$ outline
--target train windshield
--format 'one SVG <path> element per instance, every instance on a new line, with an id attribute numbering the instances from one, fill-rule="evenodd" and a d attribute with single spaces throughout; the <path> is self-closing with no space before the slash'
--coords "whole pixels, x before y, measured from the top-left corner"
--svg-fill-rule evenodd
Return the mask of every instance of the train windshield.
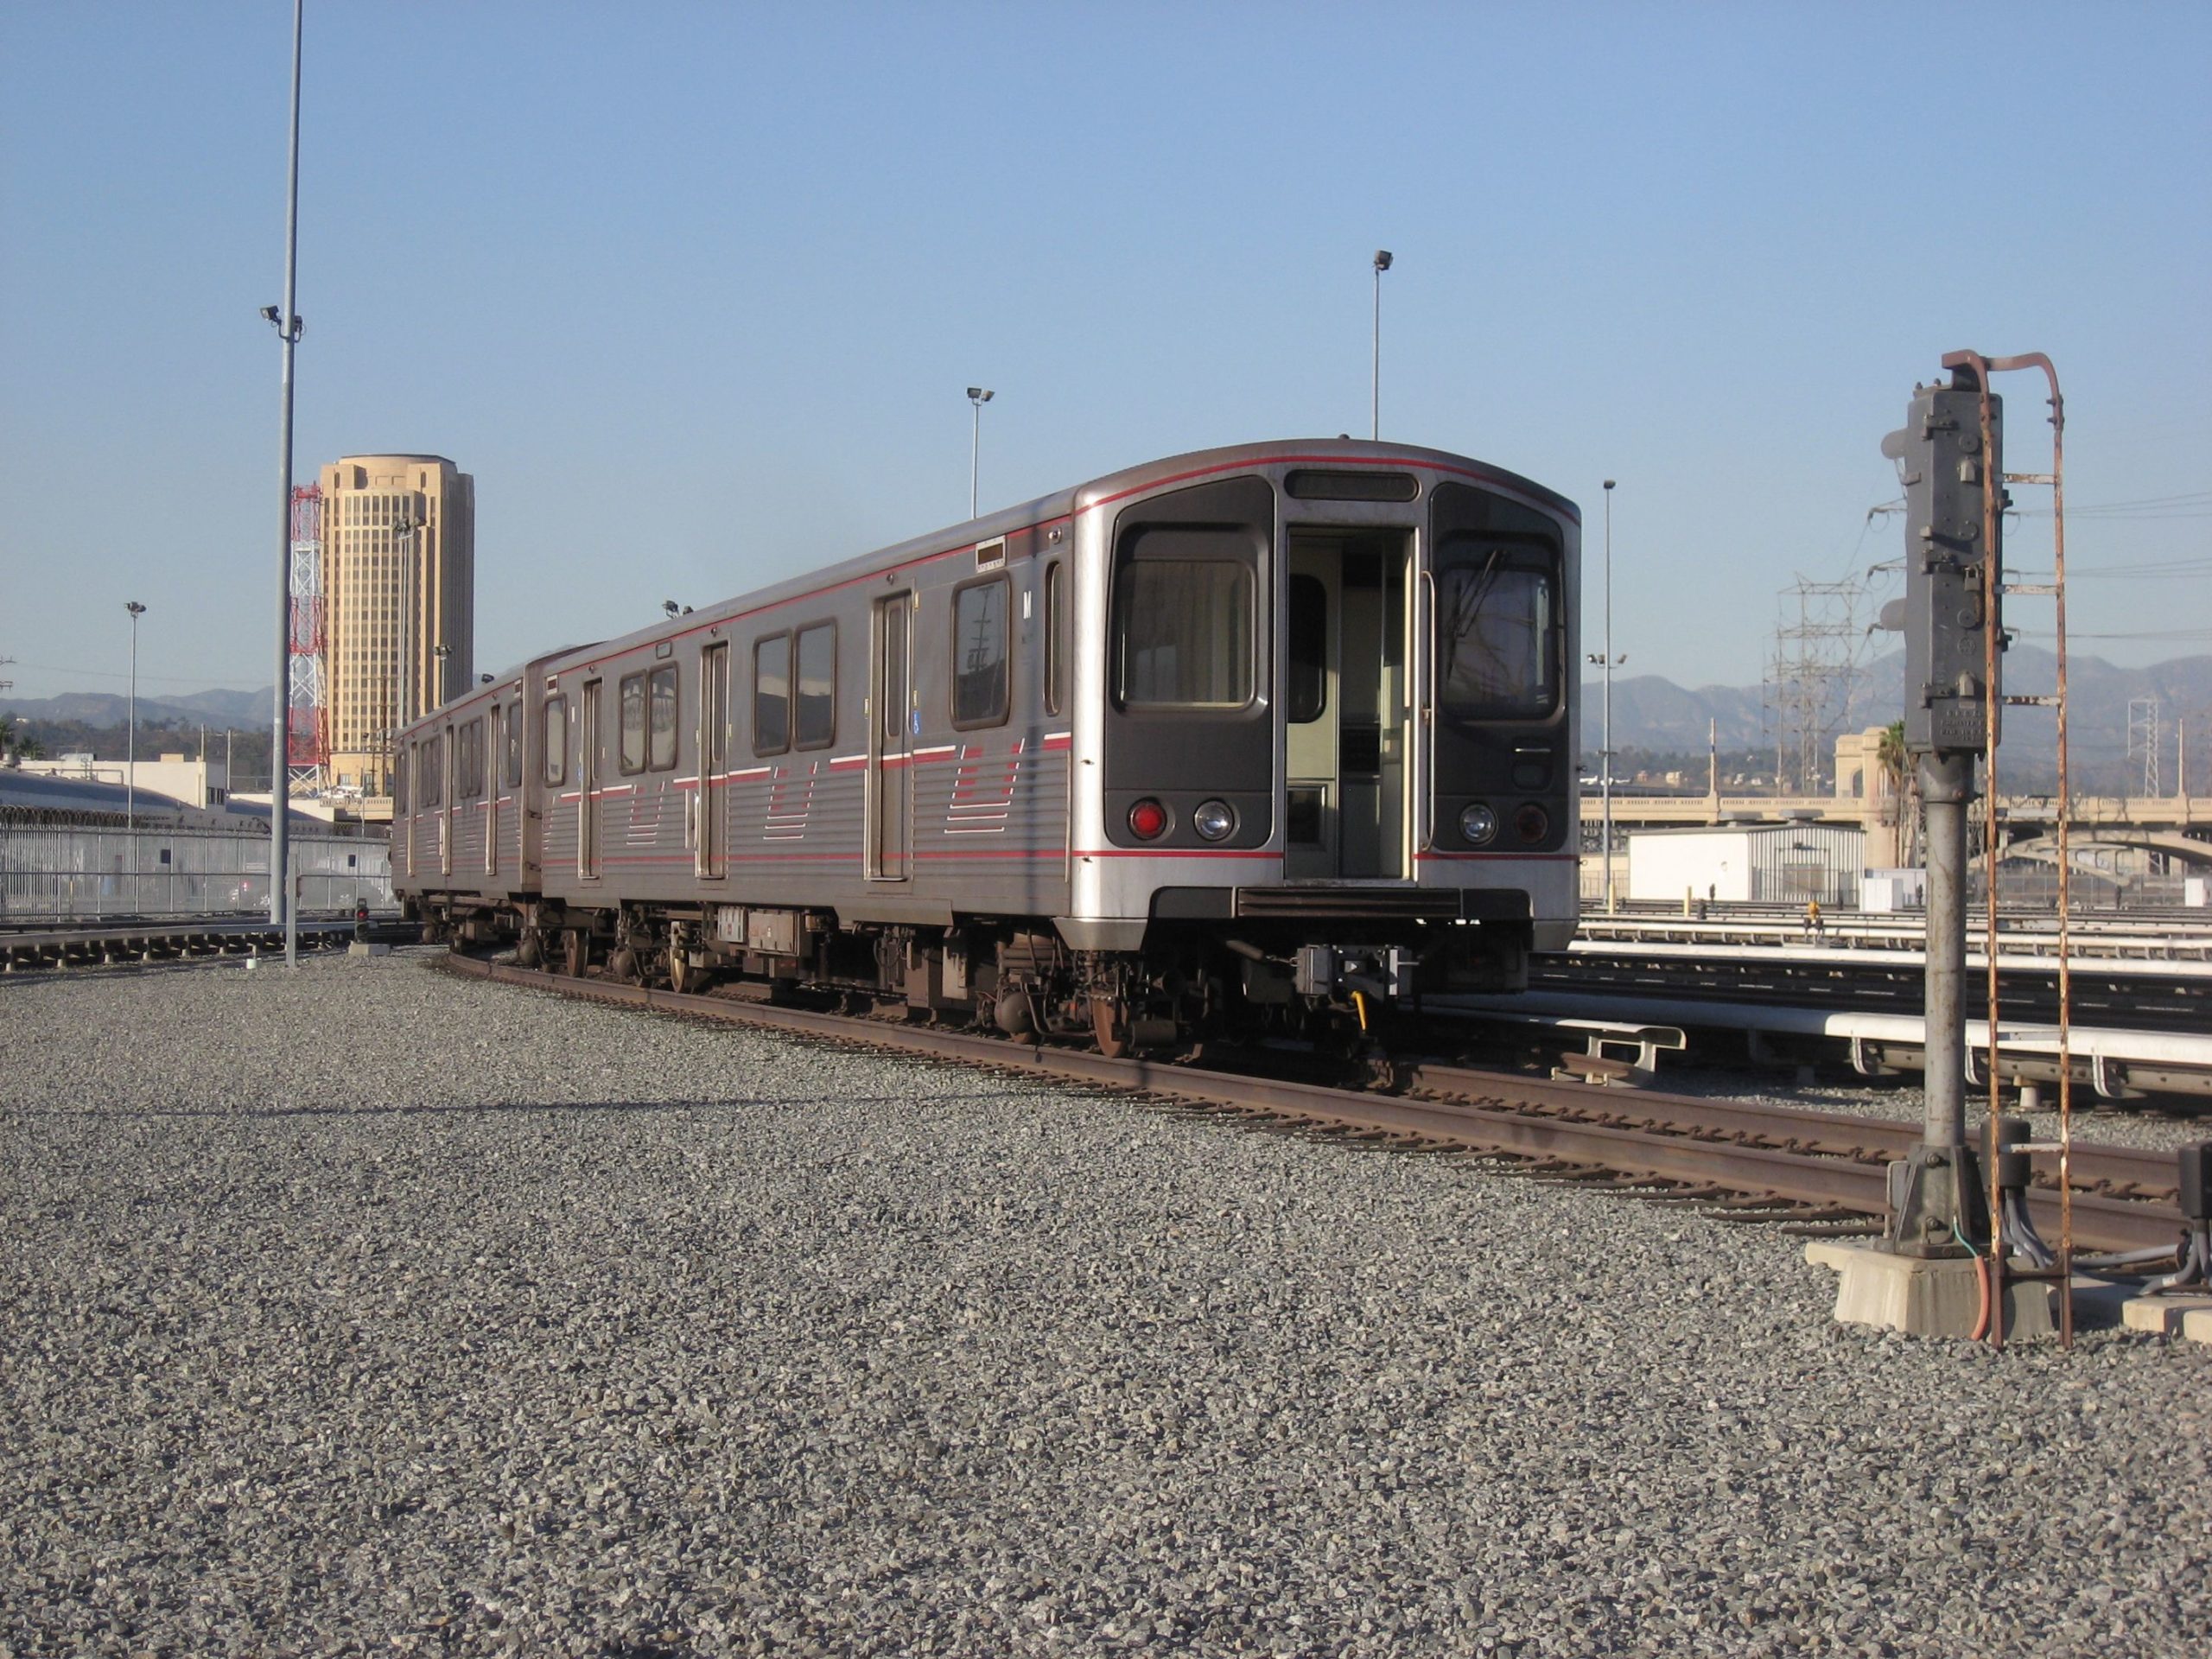
<path id="1" fill-rule="evenodd" d="M 1253 696 L 1252 578 L 1246 566 L 1222 559 L 1154 559 L 1132 562 L 1122 569 L 1117 596 L 1116 694 L 1124 707 L 1229 709 L 1246 706 Z"/>
<path id="2" fill-rule="evenodd" d="M 1541 716 L 1554 709 L 1558 694 L 1558 652 L 1554 643 L 1558 618 L 1556 584 L 1550 559 L 1531 549 L 1464 544 L 1448 548 L 1436 575 L 1438 697 L 1446 717 L 1464 721 Z"/>

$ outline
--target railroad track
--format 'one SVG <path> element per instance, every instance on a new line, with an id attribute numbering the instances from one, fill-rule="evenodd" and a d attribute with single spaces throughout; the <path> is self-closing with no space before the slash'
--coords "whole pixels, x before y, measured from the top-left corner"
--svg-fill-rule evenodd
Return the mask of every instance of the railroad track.
<path id="1" fill-rule="evenodd" d="M 1719 1001 L 1832 1006 L 1859 1012 L 1919 1014 L 1925 1005 L 1924 969 L 1918 961 L 1884 962 L 1880 951 L 1853 952 L 1865 960 L 1843 962 L 1834 953 L 1796 962 L 1772 954 L 1745 959 L 1674 945 L 1675 955 L 1624 944 L 1606 946 L 1604 952 L 1539 958 L 1529 976 L 1532 988 L 1564 991 L 1692 997 Z M 2202 964 L 2095 963 L 2075 965 L 2072 976 L 2073 1016 L 2076 1024 L 2196 1033 L 2205 1030 L 2212 987 Z M 2031 1022 L 2055 1023 L 2057 1012 L 2056 981 L 2050 964 L 2028 965 L 2000 959 L 2005 1017 Z M 1984 969 L 1977 961 L 1970 969 L 1971 995 L 1980 995 Z"/>
<path id="2" fill-rule="evenodd" d="M 283 951 L 285 928 L 262 919 L 226 918 L 129 923 L 106 922 L 85 926 L 48 927 L 0 931 L 0 974 L 74 967 L 223 957 L 251 957 Z M 350 918 L 300 921 L 295 925 L 298 946 L 303 950 L 327 949 L 349 942 L 353 936 L 354 923 Z M 387 938 L 372 925 L 371 938 Z"/>
<path id="3" fill-rule="evenodd" d="M 454 953 L 441 963 L 451 972 L 616 1005 L 744 1023 L 1173 1099 L 1205 1109 L 1421 1151 L 1472 1154 L 1506 1160 L 1537 1176 L 1613 1188 L 1662 1202 L 1688 1205 L 1724 1219 L 1782 1222 L 1800 1233 L 1844 1234 L 1875 1231 L 1887 1206 L 1887 1166 L 1918 1140 L 1914 1126 L 1855 1116 L 1609 1089 L 1420 1061 L 1394 1068 L 1398 1093 L 1351 1090 L 1158 1060 L 1122 1058 L 880 1018 L 785 1007 L 746 995 L 690 995 L 596 978 L 575 979 Z M 2166 1154 L 2077 1144 L 2073 1150 L 2075 1242 L 2078 1249 L 2119 1251 L 2171 1245 L 2182 1232 L 2174 1160 Z M 2031 1192 L 2031 1208 L 2047 1238 L 2058 1236 L 2058 1193 L 2046 1184 Z"/>

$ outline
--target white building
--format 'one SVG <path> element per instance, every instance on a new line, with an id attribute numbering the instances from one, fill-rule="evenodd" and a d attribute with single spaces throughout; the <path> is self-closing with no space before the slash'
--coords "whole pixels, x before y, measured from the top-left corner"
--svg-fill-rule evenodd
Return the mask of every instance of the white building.
<path id="1" fill-rule="evenodd" d="M 138 793 L 168 798 L 172 802 L 207 809 L 220 809 L 229 798 L 229 773 L 226 761 L 207 758 L 189 760 L 181 753 L 168 753 L 152 760 L 137 760 L 134 786 L 131 763 L 124 760 L 96 760 L 89 753 L 71 753 L 54 760 L 23 760 L 20 770 L 29 774 L 76 779 L 119 786 L 133 786 Z"/>
<path id="2" fill-rule="evenodd" d="M 1797 905 L 1816 899 L 1823 905 L 1856 905 L 1866 847 L 1866 832 L 1858 825 L 1789 822 L 1643 830 L 1630 835 L 1629 842 L 1629 900 L 1672 904 L 1688 899 Z"/>

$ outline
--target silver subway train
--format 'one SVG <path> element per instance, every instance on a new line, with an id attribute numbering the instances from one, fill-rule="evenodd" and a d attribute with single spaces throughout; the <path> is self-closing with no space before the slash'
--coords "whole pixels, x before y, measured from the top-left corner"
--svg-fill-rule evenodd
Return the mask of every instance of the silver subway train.
<path id="1" fill-rule="evenodd" d="M 1473 460 L 1403 445 L 1335 440 L 1222 448 L 1137 467 L 614 639 L 537 658 L 450 701 L 402 734 L 392 841 L 393 886 L 434 938 L 514 944 L 522 962 L 692 988 L 728 976 L 1034 1035 L 1094 1039 L 1108 1052 L 1167 1049 L 1232 1029 L 1353 1039 L 1421 991 L 1519 988 L 1530 952 L 1565 949 L 1577 913 L 1577 508 L 1539 485 Z"/>

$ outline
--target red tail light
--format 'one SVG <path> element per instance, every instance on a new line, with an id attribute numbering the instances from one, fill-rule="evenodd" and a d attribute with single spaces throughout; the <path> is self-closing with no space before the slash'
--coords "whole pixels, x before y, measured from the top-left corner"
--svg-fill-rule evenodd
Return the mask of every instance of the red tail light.
<path id="1" fill-rule="evenodd" d="M 1541 807 L 1533 804 L 1525 804 L 1517 810 L 1515 819 L 1516 832 L 1524 843 L 1533 844 L 1545 840 L 1549 830 L 1548 816 Z"/>
<path id="2" fill-rule="evenodd" d="M 1136 803 L 1129 810 L 1128 821 L 1131 833 L 1141 840 L 1154 841 L 1165 834 L 1169 825 L 1169 815 L 1163 804 L 1155 799 L 1147 798 Z"/>

